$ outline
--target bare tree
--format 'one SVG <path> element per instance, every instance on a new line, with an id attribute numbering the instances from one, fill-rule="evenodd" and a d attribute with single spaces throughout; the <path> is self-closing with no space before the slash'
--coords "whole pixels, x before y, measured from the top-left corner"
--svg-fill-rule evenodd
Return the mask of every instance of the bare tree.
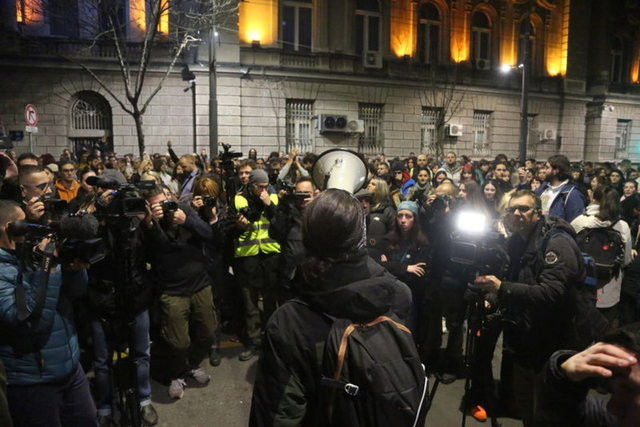
<path id="1" fill-rule="evenodd" d="M 458 69 L 458 65 L 456 64 L 440 71 L 433 70 L 428 80 L 420 89 L 418 93 L 422 105 L 427 108 L 427 120 L 425 132 L 429 132 L 429 136 L 427 139 L 423 134 L 422 143 L 423 145 L 428 138 L 427 144 L 421 147 L 434 153 L 439 157 L 444 155 L 445 144 L 451 140 L 445 134 L 445 128 L 450 121 L 461 109 L 466 95 L 466 91 L 457 85 Z"/>
<path id="2" fill-rule="evenodd" d="M 134 121 L 140 155 L 145 152 L 145 141 L 143 118 L 151 102 L 160 91 L 177 63 L 188 49 L 194 48 L 201 42 L 200 33 L 214 31 L 214 23 L 223 23 L 237 11 L 237 0 L 138 0 L 127 3 L 119 0 L 74 0 L 39 1 L 28 2 L 29 11 L 25 10 L 24 2 L 16 2 L 23 5 L 22 19 L 35 16 L 42 22 L 31 23 L 62 27 L 76 28 L 63 48 L 48 49 L 47 53 L 54 53 L 79 67 L 95 80 Z M 120 77 L 114 85 L 104 79 L 101 72 L 105 64 L 98 65 L 91 59 L 102 56 L 114 57 Z M 27 25 L 19 29 L 19 39 L 36 47 L 47 42 L 38 37 L 43 25 L 33 25 L 34 32 Z M 151 71 L 160 74 L 161 78 L 150 86 L 147 78 Z M 129 5 L 129 15 L 124 10 L 125 5 Z M 129 22 L 125 22 L 124 16 L 129 16 Z"/>

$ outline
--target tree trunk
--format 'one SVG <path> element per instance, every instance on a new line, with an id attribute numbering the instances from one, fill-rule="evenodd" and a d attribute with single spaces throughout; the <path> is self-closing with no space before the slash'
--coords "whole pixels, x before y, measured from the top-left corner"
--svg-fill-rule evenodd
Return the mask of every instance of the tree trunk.
<path id="1" fill-rule="evenodd" d="M 139 112 L 135 112 L 133 116 L 135 123 L 137 136 L 138 146 L 141 158 L 143 157 L 145 150 L 144 136 L 143 123 L 143 117 Z"/>

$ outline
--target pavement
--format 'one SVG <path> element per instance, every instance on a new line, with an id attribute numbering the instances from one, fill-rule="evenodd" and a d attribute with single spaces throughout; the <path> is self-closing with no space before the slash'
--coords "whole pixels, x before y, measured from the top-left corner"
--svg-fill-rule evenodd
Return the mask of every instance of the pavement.
<path id="1" fill-rule="evenodd" d="M 248 425 L 249 414 L 251 403 L 252 386 L 256 371 L 258 358 L 254 358 L 246 362 L 240 362 L 237 358 L 242 349 L 239 344 L 226 341 L 222 343 L 222 364 L 213 368 L 206 360 L 202 365 L 211 375 L 212 381 L 205 387 L 197 386 L 193 380 L 188 380 L 184 396 L 181 400 L 173 401 L 167 396 L 167 387 L 154 381 L 152 385 L 152 395 L 153 403 L 159 415 L 159 426 L 201 427 L 210 426 L 231 427 Z M 464 380 L 460 379 L 449 385 L 439 384 L 432 407 L 427 417 L 426 425 L 439 427 L 460 426 L 462 421 L 462 415 L 458 408 L 464 389 Z M 509 419 L 499 419 L 502 427 L 523 426 L 520 421 Z M 481 423 L 468 416 L 466 420 L 466 426 L 491 426 L 490 422 Z"/>

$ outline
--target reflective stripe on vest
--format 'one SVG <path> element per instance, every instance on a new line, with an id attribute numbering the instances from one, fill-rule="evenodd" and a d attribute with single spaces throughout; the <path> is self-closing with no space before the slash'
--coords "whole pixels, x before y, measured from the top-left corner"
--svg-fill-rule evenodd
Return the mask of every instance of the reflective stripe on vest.
<path id="1" fill-rule="evenodd" d="M 257 255 L 261 252 L 266 254 L 275 253 L 280 253 L 280 246 L 278 242 L 270 237 L 268 233 L 270 223 L 263 212 L 259 220 L 251 223 L 251 229 L 243 233 L 238 239 L 235 251 L 235 257 L 244 257 Z M 246 198 L 240 194 L 235 196 L 234 204 L 237 211 L 248 206 L 248 202 Z M 278 204 L 278 197 L 274 194 L 270 194 L 271 203 Z"/>

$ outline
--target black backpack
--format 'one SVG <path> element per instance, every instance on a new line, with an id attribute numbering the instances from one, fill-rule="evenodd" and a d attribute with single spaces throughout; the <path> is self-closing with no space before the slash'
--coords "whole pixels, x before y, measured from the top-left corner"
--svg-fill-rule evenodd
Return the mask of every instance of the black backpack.
<path id="1" fill-rule="evenodd" d="M 427 395 L 427 380 L 424 367 L 421 363 L 410 329 L 386 316 L 381 316 L 367 323 L 356 324 L 346 319 L 335 319 L 325 343 L 321 381 L 323 400 L 326 411 L 327 419 L 325 425 L 330 426 L 368 427 L 383 426 L 407 426 L 412 427 L 424 424 Z"/>
<path id="2" fill-rule="evenodd" d="M 618 277 L 621 271 L 624 261 L 625 246 L 620 233 L 613 228 L 617 220 L 608 227 L 588 228 L 583 229 L 577 234 L 576 241 L 581 251 L 589 255 L 594 259 L 595 265 L 595 274 L 597 281 L 597 287 L 601 288 L 613 279 Z"/>

